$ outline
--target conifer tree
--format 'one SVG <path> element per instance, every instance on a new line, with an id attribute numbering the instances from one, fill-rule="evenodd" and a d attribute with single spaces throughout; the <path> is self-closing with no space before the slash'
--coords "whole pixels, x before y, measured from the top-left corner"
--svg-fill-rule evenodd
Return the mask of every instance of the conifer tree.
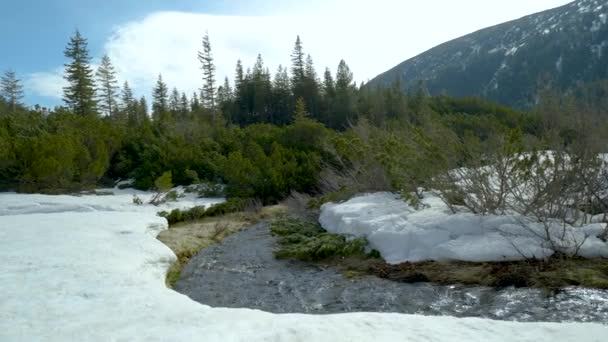
<path id="1" fill-rule="evenodd" d="M 150 118 L 148 114 L 148 105 L 146 100 L 144 96 L 142 96 L 138 102 L 137 109 L 137 114 L 138 122 L 145 124 L 149 123 Z"/>
<path id="2" fill-rule="evenodd" d="M 201 68 L 203 71 L 203 78 L 202 99 L 204 107 L 211 111 L 213 119 L 215 119 L 216 102 L 215 93 L 216 89 L 215 84 L 215 67 L 212 54 L 210 41 L 208 33 L 206 33 L 202 40 L 203 51 L 198 53 L 198 58 L 201 64 Z"/>
<path id="3" fill-rule="evenodd" d="M 303 80 L 305 76 L 305 64 L 303 48 L 301 40 L 298 34 L 295 44 L 294 49 L 291 55 L 292 67 L 291 71 L 292 73 L 292 84 L 295 90 L 300 85 Z"/>
<path id="4" fill-rule="evenodd" d="M 336 97 L 334 111 L 330 125 L 332 128 L 339 129 L 345 128 L 350 122 L 354 122 L 355 106 L 355 87 L 353 83 L 353 74 L 344 60 L 341 60 L 338 67 L 336 75 L 335 87 Z"/>
<path id="5" fill-rule="evenodd" d="M 139 119 L 137 115 L 137 110 L 138 104 L 134 97 L 133 93 L 127 81 L 125 81 L 122 88 L 121 92 L 120 103 L 120 111 L 125 115 L 127 119 L 128 125 L 132 127 L 139 124 Z"/>
<path id="6" fill-rule="evenodd" d="M 77 30 L 71 38 L 64 52 L 65 56 L 72 61 L 65 65 L 65 73 L 64 78 L 68 81 L 68 86 L 63 88 L 64 94 L 64 101 L 69 108 L 75 113 L 82 116 L 91 115 L 96 115 L 96 103 L 94 98 L 95 94 L 93 75 L 93 71 L 90 65 L 90 59 L 87 40 Z"/>
<path id="7" fill-rule="evenodd" d="M 175 86 L 172 90 L 169 101 L 169 109 L 174 115 L 179 112 L 180 100 L 180 94 L 177 88 Z"/>
<path id="8" fill-rule="evenodd" d="M 274 123 L 280 125 L 289 123 L 291 120 L 291 114 L 293 111 L 293 101 L 291 92 L 290 81 L 287 68 L 283 68 L 280 64 L 272 84 L 272 97 L 273 95 L 272 106 L 273 116 L 275 120 Z"/>
<path id="9" fill-rule="evenodd" d="M 116 115 L 118 111 L 117 101 L 116 99 L 119 87 L 116 77 L 116 72 L 108 55 L 104 55 L 101 60 L 100 66 L 98 68 L 96 73 L 98 85 L 97 90 L 97 96 L 98 106 L 101 113 L 107 116 L 112 117 Z"/>
<path id="10" fill-rule="evenodd" d="M 121 109 L 124 111 L 128 111 L 130 106 L 132 106 L 135 101 L 134 96 L 132 90 L 129 85 L 128 81 L 125 81 L 122 88 L 121 95 Z"/>
<path id="11" fill-rule="evenodd" d="M 190 103 L 188 99 L 186 94 L 183 91 L 180 99 L 179 110 L 183 116 L 187 115 L 189 113 L 190 109 Z"/>
<path id="12" fill-rule="evenodd" d="M 201 107 L 200 104 L 199 98 L 196 92 L 194 92 L 191 99 L 190 108 L 193 113 L 195 113 L 199 112 Z"/>
<path id="13" fill-rule="evenodd" d="M 153 90 L 153 105 L 152 103 L 153 119 L 158 120 L 168 112 L 169 107 L 168 102 L 169 102 L 168 95 L 168 88 L 165 82 L 164 82 L 161 74 L 159 74 L 156 85 Z"/>
<path id="14" fill-rule="evenodd" d="M 335 86 L 333 77 L 329 68 L 326 68 L 325 73 L 324 71 L 323 90 L 323 95 L 328 99 L 332 99 L 335 95 Z"/>
<path id="15" fill-rule="evenodd" d="M 20 101 L 22 100 L 23 96 L 23 87 L 20 81 L 16 76 L 16 72 L 9 70 L 4 73 L 4 74 L 0 79 L 0 96 L 5 99 L 8 105 L 10 111 L 15 112 L 18 106 L 22 105 Z"/>
<path id="16" fill-rule="evenodd" d="M 232 90 L 228 77 L 225 77 L 223 86 L 218 87 L 218 94 L 217 101 L 219 106 L 221 107 L 228 102 L 232 101 L 232 95 L 233 97 Z"/>

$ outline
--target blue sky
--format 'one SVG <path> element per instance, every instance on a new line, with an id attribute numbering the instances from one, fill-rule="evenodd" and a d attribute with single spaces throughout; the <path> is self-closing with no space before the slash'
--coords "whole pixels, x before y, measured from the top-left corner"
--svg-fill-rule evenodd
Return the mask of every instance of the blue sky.
<path id="1" fill-rule="evenodd" d="M 340 59 L 345 58 L 359 80 L 366 80 L 406 59 L 445 41 L 481 28 L 566 3 L 569 0 L 513 0 L 507 4 L 501 0 L 448 0 L 420 1 L 376 0 L 372 4 L 368 1 L 326 0 L 292 1 L 274 0 L 230 1 L 181 0 L 177 1 L 155 0 L 14 0 L 4 1 L 0 16 L 0 70 L 14 69 L 26 85 L 26 103 L 52 106 L 61 104 L 61 74 L 64 61 L 63 51 L 70 36 L 77 27 L 87 38 L 94 62 L 107 52 L 119 70 L 121 80 L 130 80 L 139 95 L 147 95 L 156 76 L 162 72 L 171 85 L 189 93 L 196 91 L 199 78 L 196 54 L 200 39 L 205 31 L 209 30 L 218 68 L 218 79 L 231 75 L 237 58 L 241 58 L 246 66 L 251 65 L 257 54 L 261 52 L 272 71 L 280 64 L 287 64 L 295 36 L 301 34 L 305 48 L 314 57 L 319 73 L 326 67 L 334 70 Z"/>

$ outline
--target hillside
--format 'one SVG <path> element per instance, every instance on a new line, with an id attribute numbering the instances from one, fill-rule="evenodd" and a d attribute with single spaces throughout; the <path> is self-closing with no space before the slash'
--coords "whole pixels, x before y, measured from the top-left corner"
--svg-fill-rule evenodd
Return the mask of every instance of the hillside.
<path id="1" fill-rule="evenodd" d="M 478 96 L 507 105 L 525 108 L 535 104 L 537 90 L 548 86 L 562 90 L 569 90 L 576 86 L 607 78 L 608 74 L 608 0 L 578 0 L 563 6 L 524 17 L 519 19 L 481 30 L 438 46 L 406 61 L 370 81 L 371 86 L 388 86 L 399 80 L 403 87 L 410 88 L 422 80 L 431 94 L 445 93 L 454 96 Z"/>

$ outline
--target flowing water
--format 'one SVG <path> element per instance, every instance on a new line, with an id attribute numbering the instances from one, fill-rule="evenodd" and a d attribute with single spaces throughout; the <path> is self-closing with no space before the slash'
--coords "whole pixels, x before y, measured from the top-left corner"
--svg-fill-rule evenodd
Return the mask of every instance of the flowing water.
<path id="1" fill-rule="evenodd" d="M 275 243 L 266 223 L 261 223 L 249 229 L 232 235 L 220 244 L 206 248 L 193 258 L 185 268 L 174 289 L 201 303 L 216 307 L 249 308 L 278 313 L 303 313 L 322 314 L 352 312 L 392 312 L 433 315 L 446 315 L 462 317 L 480 317 L 506 320 L 529 321 L 567 321 L 608 323 L 608 291 L 579 288 L 569 288 L 554 296 L 549 296 L 541 290 L 508 288 L 500 290 L 483 287 L 459 286 L 443 286 L 424 283 L 408 284 L 368 276 L 349 279 L 333 268 L 325 268 L 298 261 L 276 260 L 272 253 Z"/>

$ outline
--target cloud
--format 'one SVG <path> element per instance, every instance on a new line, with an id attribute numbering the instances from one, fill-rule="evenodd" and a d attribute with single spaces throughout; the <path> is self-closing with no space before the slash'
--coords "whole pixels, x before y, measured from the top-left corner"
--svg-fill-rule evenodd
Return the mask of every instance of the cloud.
<path id="1" fill-rule="evenodd" d="M 104 50 L 110 56 L 122 79 L 128 80 L 138 95 L 149 95 L 160 72 L 168 85 L 191 94 L 202 86 L 202 75 L 197 57 L 203 35 L 208 31 L 210 35 L 219 84 L 226 75 L 232 80 L 237 59 L 242 59 L 245 68 L 252 66 L 258 53 L 262 54 L 267 67 L 274 73 L 279 64 L 288 65 L 296 35 L 300 35 L 304 43 L 305 52 L 311 54 L 319 74 L 328 66 L 334 71 L 340 60 L 345 59 L 358 81 L 365 81 L 391 68 L 404 60 L 446 41 L 482 28 L 565 3 L 570 0 L 513 0 L 509 2 L 480 0 L 444 1 L 395 1 L 391 0 L 359 1 L 332 0 L 326 1 L 312 0 L 306 4 L 283 4 L 274 10 L 267 4 L 263 12 L 275 15 L 257 16 L 213 15 L 197 13 L 171 12 L 155 12 L 141 19 L 119 25 L 105 43 Z"/>
<path id="2" fill-rule="evenodd" d="M 29 74 L 24 81 L 25 89 L 38 95 L 52 98 L 61 99 L 63 88 L 67 83 L 63 77 L 63 68 L 58 68 L 49 72 L 38 72 Z"/>

